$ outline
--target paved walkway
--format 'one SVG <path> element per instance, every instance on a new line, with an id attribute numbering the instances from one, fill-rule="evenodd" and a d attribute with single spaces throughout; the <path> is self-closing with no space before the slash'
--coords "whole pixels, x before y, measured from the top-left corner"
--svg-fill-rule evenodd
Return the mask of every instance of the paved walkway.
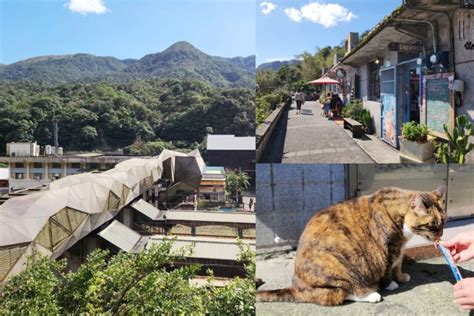
<path id="1" fill-rule="evenodd" d="M 410 274 L 412 279 L 409 283 L 402 285 L 396 291 L 380 291 L 384 301 L 377 303 L 363 303 L 347 302 L 341 306 L 331 307 L 320 306 L 315 304 L 277 303 L 257 303 L 256 307 L 257 315 L 334 315 L 338 316 L 345 315 L 469 315 L 469 311 L 462 311 L 453 301 L 452 287 L 454 279 L 442 257 L 404 264 L 404 271 Z M 263 256 L 257 256 L 257 277 L 267 282 L 258 289 L 267 290 L 290 286 L 293 273 L 295 252 L 281 255 L 266 260 Z M 474 277 L 474 261 L 459 264 L 460 273 L 465 277 Z"/>
<path id="2" fill-rule="evenodd" d="M 353 139 L 350 131 L 343 129 L 342 122 L 331 121 L 322 116 L 319 102 L 305 102 L 302 108 L 302 114 L 296 115 L 296 105 L 292 104 L 291 109 L 285 112 L 276 127 L 266 151 L 263 156 L 262 162 L 267 163 L 382 163 L 400 163 L 398 151 L 375 136 L 365 134 L 362 139 Z"/>

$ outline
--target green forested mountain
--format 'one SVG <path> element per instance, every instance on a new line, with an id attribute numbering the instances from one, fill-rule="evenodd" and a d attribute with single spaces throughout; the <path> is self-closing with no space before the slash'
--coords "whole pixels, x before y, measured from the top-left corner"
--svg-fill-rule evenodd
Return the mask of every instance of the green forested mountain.
<path id="1" fill-rule="evenodd" d="M 91 83 L 71 83 L 53 87 L 32 81 L 8 82 L 0 84 L 0 147 L 0 154 L 5 151 L 5 143 L 12 141 L 36 141 L 42 145 L 53 143 L 53 119 L 55 115 L 59 122 L 59 142 L 67 151 L 100 149 L 105 150 L 113 150 L 126 147 L 130 153 L 157 154 L 162 147 L 175 148 L 194 148 L 203 143 L 208 132 L 219 134 L 254 135 L 255 111 L 255 90 L 240 88 L 216 88 L 195 80 L 162 79 L 132 80 L 124 83 L 97 82 Z"/>
<path id="2" fill-rule="evenodd" d="M 258 71 L 269 70 L 275 71 L 282 67 L 283 66 L 288 65 L 286 66 L 297 65 L 301 63 L 301 60 L 295 59 L 291 60 L 279 61 L 276 61 L 265 63 L 260 64 L 257 68 Z"/>
<path id="3" fill-rule="evenodd" d="M 121 60 L 111 57 L 102 57 L 86 54 L 82 54 L 55 56 L 42 56 L 21 61 L 8 65 L 0 65 L 0 81 L 10 81 L 29 80 L 52 86 L 61 84 L 77 82 L 89 82 L 99 80 L 117 83 L 124 83 L 132 80 L 141 79 L 160 78 L 190 79 L 202 81 L 217 87 L 240 87 L 255 88 L 255 56 L 230 58 L 215 57 L 206 54 L 186 42 L 177 42 L 163 52 L 147 55 L 138 60 L 131 59 Z"/>
<path id="4" fill-rule="evenodd" d="M 187 42 L 177 42 L 161 53 L 147 55 L 142 58 L 125 69 L 121 74 L 131 75 L 135 78 L 146 78 L 153 77 L 164 78 L 169 77 L 181 79 L 193 79 L 209 83 L 215 86 L 221 87 L 230 86 L 241 86 L 251 88 L 255 86 L 255 59 L 253 56 L 241 60 L 210 56 L 202 52 Z M 253 72 L 248 65 L 248 60 L 253 60 Z"/>

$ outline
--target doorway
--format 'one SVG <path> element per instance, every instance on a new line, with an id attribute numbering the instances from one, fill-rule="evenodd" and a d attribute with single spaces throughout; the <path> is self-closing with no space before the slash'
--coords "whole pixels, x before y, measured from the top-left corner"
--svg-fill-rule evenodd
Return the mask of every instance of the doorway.
<path id="1" fill-rule="evenodd" d="M 420 76 L 417 71 L 417 67 L 416 63 L 412 62 L 411 63 L 404 65 L 402 69 L 403 83 L 403 104 L 402 106 L 403 110 L 402 123 L 413 121 L 420 124 Z"/>

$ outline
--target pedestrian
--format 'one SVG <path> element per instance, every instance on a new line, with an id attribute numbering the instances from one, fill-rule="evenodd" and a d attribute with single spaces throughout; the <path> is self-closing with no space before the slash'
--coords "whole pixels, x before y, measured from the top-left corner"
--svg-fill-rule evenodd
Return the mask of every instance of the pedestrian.
<path id="1" fill-rule="evenodd" d="M 474 231 L 469 231 L 458 234 L 449 240 L 440 242 L 440 244 L 449 250 L 455 263 L 468 261 L 474 258 Z M 469 278 L 465 278 L 458 282 L 453 287 L 453 291 L 455 302 L 461 306 L 464 310 L 474 310 L 474 277 Z"/>
<path id="2" fill-rule="evenodd" d="M 305 95 L 299 88 L 295 95 L 295 99 L 297 108 L 297 115 L 301 114 L 300 113 L 302 104 L 304 104 L 305 100 Z"/>
<path id="3" fill-rule="evenodd" d="M 254 198 L 250 198 L 249 205 L 249 211 L 252 212 L 253 202 L 254 204 L 253 199 Z"/>
<path id="4" fill-rule="evenodd" d="M 332 100 L 332 96 L 331 92 L 329 92 L 326 94 L 326 98 L 324 99 L 323 108 L 324 116 L 327 117 L 329 116 L 329 112 L 331 100 Z"/>

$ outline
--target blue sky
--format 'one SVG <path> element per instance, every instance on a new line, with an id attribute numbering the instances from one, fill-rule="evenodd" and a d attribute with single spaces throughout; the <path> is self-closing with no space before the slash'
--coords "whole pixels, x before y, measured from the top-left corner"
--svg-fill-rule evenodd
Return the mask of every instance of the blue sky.
<path id="1" fill-rule="evenodd" d="M 262 0 L 256 0 L 256 29 L 257 65 L 268 61 L 292 59 L 304 51 L 314 53 L 318 47 L 339 45 L 350 32 L 362 32 L 373 27 L 401 4 L 402 0 L 333 0 L 329 1 L 317 0 Z"/>
<path id="2" fill-rule="evenodd" d="M 175 42 L 183 40 L 187 41 L 208 54 L 225 57 L 246 56 L 255 54 L 255 25 L 256 21 L 255 2 L 250 0 L 68 0 L 0 0 L 0 63 L 7 64 L 35 56 L 80 53 L 88 53 L 101 56 L 113 56 L 121 59 L 128 58 L 140 58 L 147 54 L 162 51 Z"/>

